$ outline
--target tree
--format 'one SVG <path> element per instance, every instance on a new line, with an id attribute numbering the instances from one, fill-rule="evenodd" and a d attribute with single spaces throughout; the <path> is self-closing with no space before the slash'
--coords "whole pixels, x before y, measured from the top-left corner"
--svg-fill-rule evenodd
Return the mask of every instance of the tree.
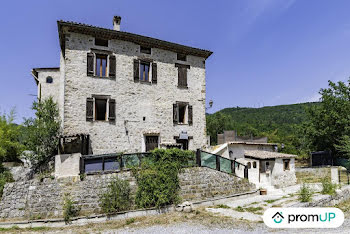
<path id="1" fill-rule="evenodd" d="M 58 146 L 58 142 L 60 131 L 59 114 L 57 104 L 53 100 L 51 96 L 43 101 L 35 102 L 33 104 L 32 109 L 36 111 L 35 114 L 36 118 L 30 118 L 26 120 L 24 125 L 27 127 L 25 139 L 26 146 L 34 153 L 27 156 L 31 162 L 33 166 L 38 166 L 48 162 L 55 154 Z"/>
<path id="2" fill-rule="evenodd" d="M 15 112 L 16 111 L 12 110 L 9 115 L 4 114 L 0 116 L 0 161 L 14 161 L 18 160 L 18 156 L 21 154 L 24 149 L 24 145 L 20 143 L 20 126 L 17 125 L 13 123 L 13 122 L 15 118 Z"/>
<path id="3" fill-rule="evenodd" d="M 304 125 L 304 133 L 306 136 L 310 150 L 331 150 L 335 156 L 341 156 L 344 150 L 336 146 L 338 145 L 342 145 L 342 141 L 344 143 L 345 136 L 350 136 L 350 80 L 346 83 L 342 82 L 334 83 L 329 80 L 329 88 L 321 89 L 319 93 L 322 95 L 320 105 L 314 106 L 308 109 L 307 113 L 308 115 L 308 120 Z"/>
<path id="4" fill-rule="evenodd" d="M 212 144 L 216 144 L 217 142 L 217 134 L 219 133 L 223 133 L 224 129 L 225 130 L 233 129 L 231 124 L 230 117 L 220 112 L 214 114 L 206 116 L 207 134 L 211 136 L 210 137 Z"/>

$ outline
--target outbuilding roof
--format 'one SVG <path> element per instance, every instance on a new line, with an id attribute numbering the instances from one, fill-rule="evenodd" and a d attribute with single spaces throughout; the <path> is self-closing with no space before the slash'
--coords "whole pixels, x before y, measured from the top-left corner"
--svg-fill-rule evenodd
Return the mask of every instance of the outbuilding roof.
<path id="1" fill-rule="evenodd" d="M 273 146 L 277 146 L 277 143 L 270 143 L 254 142 L 238 141 L 232 141 L 227 143 L 230 145 L 237 144 L 253 145 L 260 145 Z"/>
<path id="2" fill-rule="evenodd" d="M 255 158 L 260 159 L 267 159 L 284 158 L 294 158 L 298 155 L 288 154 L 280 153 L 276 152 L 272 152 L 259 150 L 247 150 L 246 152 L 245 150 L 244 156 L 247 157 Z"/>
<path id="3" fill-rule="evenodd" d="M 64 34 L 71 32 L 73 32 L 95 36 L 104 38 L 109 39 L 115 39 L 133 42 L 145 46 L 163 49 L 171 51 L 178 53 L 182 53 L 195 56 L 204 57 L 206 60 L 212 53 L 211 51 L 192 47 L 187 46 L 154 38 L 149 37 L 131 33 L 127 32 L 114 30 L 95 26 L 91 25 L 68 21 L 59 20 L 58 22 L 57 20 L 60 42 L 62 50 L 65 46 L 65 39 Z"/>

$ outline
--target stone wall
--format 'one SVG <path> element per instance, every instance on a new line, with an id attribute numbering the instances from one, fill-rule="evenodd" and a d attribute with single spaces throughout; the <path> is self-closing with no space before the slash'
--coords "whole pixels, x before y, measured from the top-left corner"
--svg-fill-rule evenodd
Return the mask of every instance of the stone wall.
<path id="1" fill-rule="evenodd" d="M 47 178 L 41 182 L 38 180 L 32 180 L 21 182 L 17 182 L 6 184 L 0 206 L 0 218 L 5 219 L 39 219 L 55 217 L 62 217 L 63 207 L 63 201 L 65 194 L 69 194 L 72 199 L 81 207 L 81 214 L 83 215 L 100 213 L 99 200 L 99 194 L 106 189 L 108 182 L 115 176 L 129 181 L 134 196 L 137 188 L 136 180 L 129 171 L 115 174 L 95 175 L 88 176 L 82 181 L 75 181 L 71 179 L 64 179 L 58 180 Z M 219 196 L 227 196 L 245 192 L 251 191 L 255 188 L 246 181 L 230 175 L 207 168 L 188 168 L 183 170 L 179 176 L 181 189 L 180 194 L 183 200 L 197 201 Z"/>

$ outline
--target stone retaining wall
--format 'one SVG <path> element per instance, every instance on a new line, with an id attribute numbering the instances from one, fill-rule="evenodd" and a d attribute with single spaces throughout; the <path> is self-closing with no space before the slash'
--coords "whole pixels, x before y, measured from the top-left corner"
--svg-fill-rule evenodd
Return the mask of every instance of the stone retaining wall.
<path id="1" fill-rule="evenodd" d="M 135 195 L 137 187 L 136 181 L 129 171 L 119 173 L 100 175 L 95 175 L 87 176 L 82 182 L 75 176 L 76 182 L 73 178 L 57 180 L 46 178 L 41 183 L 38 179 L 6 184 L 4 190 L 2 199 L 0 203 L 0 218 L 5 219 L 40 219 L 58 217 L 62 217 L 64 196 L 67 194 L 81 207 L 81 215 L 94 214 L 100 213 L 99 200 L 99 195 L 106 187 L 111 178 L 117 176 L 130 182 L 132 194 Z M 251 191 L 255 188 L 247 180 L 241 179 L 225 173 L 202 167 L 203 168 L 190 168 L 184 169 L 179 175 L 181 189 L 180 194 L 183 200 L 205 200 L 217 196 L 226 196 Z"/>

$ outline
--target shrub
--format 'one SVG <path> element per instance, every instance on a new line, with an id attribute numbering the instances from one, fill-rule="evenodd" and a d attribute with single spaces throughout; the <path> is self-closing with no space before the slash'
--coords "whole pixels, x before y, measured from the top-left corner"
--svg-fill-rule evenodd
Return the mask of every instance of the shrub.
<path id="1" fill-rule="evenodd" d="M 154 207 L 160 207 L 172 204 L 176 204 L 180 202 L 180 197 L 178 196 L 179 184 L 178 173 L 182 167 L 191 165 L 195 158 L 194 152 L 190 151 L 185 151 L 178 149 L 155 149 L 148 158 L 145 158 L 142 162 L 140 168 L 134 168 L 133 171 L 137 181 L 138 187 L 136 194 L 136 205 L 141 208 Z"/>
<path id="2" fill-rule="evenodd" d="M 81 208 L 76 206 L 76 202 L 72 201 L 69 195 L 70 194 L 65 194 L 64 200 L 63 213 L 65 224 L 70 223 L 72 217 L 74 217 L 78 216 Z"/>
<path id="3" fill-rule="evenodd" d="M 1 199 L 3 194 L 3 190 L 5 186 L 5 184 L 9 182 L 13 182 L 14 181 L 11 173 L 7 169 L 2 166 L 2 164 L 0 164 L 0 201 Z"/>
<path id="4" fill-rule="evenodd" d="M 108 184 L 106 192 L 102 193 L 100 197 L 100 205 L 104 213 L 113 213 L 121 211 L 128 210 L 132 204 L 130 196 L 130 186 L 128 181 L 119 179 L 118 177 L 114 177 Z"/>
<path id="5" fill-rule="evenodd" d="M 312 200 L 313 192 L 310 187 L 306 184 L 305 183 L 301 185 L 299 192 L 299 200 L 302 202 L 310 202 Z"/>
<path id="6" fill-rule="evenodd" d="M 322 189 L 321 193 L 324 194 L 334 195 L 335 193 L 335 189 L 336 191 L 337 185 L 332 183 L 331 182 L 331 181 L 329 177 L 324 177 L 322 180 Z"/>

